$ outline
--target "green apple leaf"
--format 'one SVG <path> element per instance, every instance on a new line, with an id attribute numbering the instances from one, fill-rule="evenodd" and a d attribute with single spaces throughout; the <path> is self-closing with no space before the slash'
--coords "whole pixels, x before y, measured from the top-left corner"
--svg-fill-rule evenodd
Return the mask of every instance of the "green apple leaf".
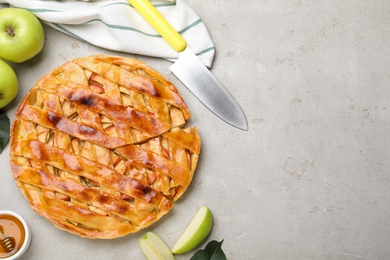
<path id="1" fill-rule="evenodd" d="M 220 242 L 214 240 L 209 242 L 203 250 L 199 250 L 194 254 L 190 260 L 225 260 L 227 259 L 221 247 L 222 247 L 223 240 Z"/>
<path id="2" fill-rule="evenodd" d="M 10 137 L 10 121 L 6 114 L 2 111 L 0 109 L 0 155 L 8 142 Z"/>

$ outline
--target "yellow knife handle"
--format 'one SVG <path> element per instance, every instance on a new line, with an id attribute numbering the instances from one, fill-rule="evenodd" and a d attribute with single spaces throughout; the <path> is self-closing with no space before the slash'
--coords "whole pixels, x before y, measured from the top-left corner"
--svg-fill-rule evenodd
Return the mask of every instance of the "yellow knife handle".
<path id="1" fill-rule="evenodd" d="M 182 37 L 172 26 L 162 15 L 150 2 L 149 0 L 128 0 L 129 3 L 145 18 L 148 22 L 168 43 L 175 51 L 180 52 L 184 50 L 187 46 L 186 41 Z"/>

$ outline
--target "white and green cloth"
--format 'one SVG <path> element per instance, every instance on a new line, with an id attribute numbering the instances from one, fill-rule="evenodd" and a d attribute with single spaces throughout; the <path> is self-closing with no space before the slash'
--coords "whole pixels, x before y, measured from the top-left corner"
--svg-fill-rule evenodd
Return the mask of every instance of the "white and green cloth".
<path id="1" fill-rule="evenodd" d="M 32 12 L 42 21 L 52 27 L 76 38 L 90 43 L 97 46 L 111 50 L 156 57 L 164 58 L 170 60 L 176 59 L 178 55 L 163 39 L 126 0 L 92 0 L 88 1 L 62 0 L 0 0 L 0 3 L 4 3 L 14 7 L 24 8 Z M 153 4 L 183 37 L 191 48 L 198 56 L 206 66 L 211 67 L 215 52 L 215 47 L 205 25 L 200 18 L 189 5 L 182 0 L 172 1 L 165 0 L 155 1 L 151 0 Z"/>

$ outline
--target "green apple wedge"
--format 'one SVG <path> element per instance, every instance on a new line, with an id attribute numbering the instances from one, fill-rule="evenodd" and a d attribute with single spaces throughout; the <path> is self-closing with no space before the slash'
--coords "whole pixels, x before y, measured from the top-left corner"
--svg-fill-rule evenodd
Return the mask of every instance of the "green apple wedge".
<path id="1" fill-rule="evenodd" d="M 139 244 L 140 247 L 146 259 L 151 260 L 175 260 L 175 258 L 169 248 L 161 238 L 154 233 L 152 232 L 148 232 L 145 236 L 140 239 Z"/>
<path id="2" fill-rule="evenodd" d="M 16 8 L 4 8 L 0 9 L 0 57 L 6 60 L 16 63 L 20 63 L 28 60 L 37 55 L 42 50 L 44 43 L 44 30 L 41 23 L 35 15 L 29 11 L 24 9 Z"/>
<path id="3" fill-rule="evenodd" d="M 14 99 L 18 92 L 18 80 L 16 75 L 14 71 L 9 64 L 8 64 L 4 61 L 0 59 L 0 109 L 7 105 L 8 104 Z"/>
<path id="4" fill-rule="evenodd" d="M 191 221 L 177 241 L 171 250 L 173 254 L 180 254 L 185 253 L 196 247 L 198 245 L 207 237 L 211 230 L 213 225 L 213 216 L 210 210 L 207 206 L 200 207 L 195 215 Z"/>

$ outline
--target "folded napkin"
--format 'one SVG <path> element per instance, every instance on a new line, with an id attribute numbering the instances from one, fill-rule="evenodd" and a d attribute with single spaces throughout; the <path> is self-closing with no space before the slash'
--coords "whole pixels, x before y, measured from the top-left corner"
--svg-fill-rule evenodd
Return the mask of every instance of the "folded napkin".
<path id="1" fill-rule="evenodd" d="M 171 48 L 165 41 L 126 0 L 105 0 L 77 1 L 29 0 L 0 0 L 0 3 L 7 3 L 15 7 L 24 8 L 32 12 L 45 23 L 54 28 L 69 35 L 97 46 L 111 50 L 156 57 L 164 58 L 170 60 L 176 60 L 179 54 Z M 206 27 L 198 15 L 183 0 L 171 1 L 166 0 L 155 1 L 151 0 L 152 3 L 183 37 L 187 42 L 188 46 L 194 51 L 206 66 L 211 67 L 215 52 L 215 48 Z"/>

